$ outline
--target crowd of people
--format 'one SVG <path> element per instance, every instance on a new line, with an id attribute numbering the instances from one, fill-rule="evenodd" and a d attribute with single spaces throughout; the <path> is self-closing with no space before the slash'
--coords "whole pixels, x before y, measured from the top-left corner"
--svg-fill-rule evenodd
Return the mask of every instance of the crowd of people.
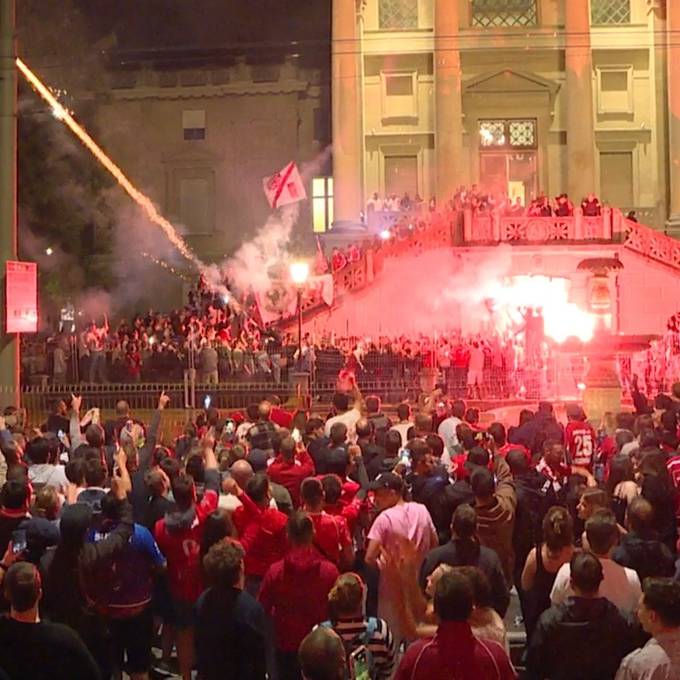
<path id="1" fill-rule="evenodd" d="M 639 394 L 636 413 L 608 414 L 596 430 L 578 405 L 568 404 L 566 425 L 558 421 L 549 402 L 540 402 L 537 411 L 522 410 L 517 425 L 481 424 L 479 412 L 440 388 L 411 404 L 402 402 L 391 417 L 376 396 L 363 396 L 350 373 L 336 393 L 326 418 L 304 411 L 287 412 L 274 396 L 229 415 L 208 407 L 173 441 L 161 441 L 158 430 L 169 398 L 162 393 L 150 423 L 141 423 L 123 400 L 110 421 L 76 395 L 58 404 L 40 428 L 28 428 L 24 412 L 9 406 L 0 421 L 0 568 L 5 616 L 0 619 L 0 677 L 19 678 L 140 678 L 175 673 L 185 678 L 342 680 L 347 677 L 407 680 L 493 680 L 517 677 L 517 666 L 527 679 L 675 680 L 680 666 L 680 562 L 676 563 L 680 514 L 680 382 L 650 402 Z M 516 592 L 527 637 L 523 654 L 512 659 L 504 617 Z"/>
<path id="2" fill-rule="evenodd" d="M 460 213 L 469 210 L 475 213 L 499 212 L 505 216 L 568 217 L 573 216 L 575 208 L 567 193 L 561 193 L 552 200 L 543 192 L 531 197 L 526 205 L 521 197 L 517 196 L 513 199 L 503 192 L 497 193 L 483 189 L 475 183 L 468 187 L 464 185 L 459 186 L 445 206 L 448 211 Z M 367 215 L 383 212 L 398 213 L 416 213 L 425 211 L 425 202 L 417 194 L 413 200 L 407 191 L 401 198 L 394 192 L 382 198 L 375 191 L 365 206 Z M 596 217 L 601 215 L 603 206 L 594 193 L 590 192 L 580 203 L 581 215 L 588 217 Z M 434 213 L 437 209 L 436 199 L 432 197 L 427 205 L 427 211 Z"/>
<path id="3" fill-rule="evenodd" d="M 179 382 L 188 368 L 195 367 L 197 383 L 216 384 L 236 380 L 286 382 L 290 368 L 298 367 L 311 373 L 319 386 L 334 382 L 342 369 L 355 372 L 360 382 L 377 381 L 416 384 L 423 369 L 434 369 L 455 395 L 473 398 L 506 398 L 526 394 L 529 357 L 520 338 L 507 334 L 494 333 L 463 335 L 454 331 L 432 335 L 363 337 L 324 335 L 317 339 L 305 333 L 300 350 L 296 334 L 282 333 L 273 328 L 262 330 L 253 326 L 233 338 L 229 324 L 218 321 L 215 326 L 202 326 L 201 321 L 182 312 L 176 315 L 150 314 L 134 318 L 132 328 L 123 321 L 115 332 L 108 329 L 95 341 L 96 325 L 81 333 L 81 347 L 73 357 L 68 354 L 68 344 L 62 336 L 53 341 L 53 385 L 74 383 L 72 362 L 78 357 L 80 381 L 85 383 L 112 382 L 128 383 Z M 186 333 L 191 324 L 196 324 L 196 338 L 187 337 Z M 540 367 L 548 365 L 549 353 L 540 356 Z"/>

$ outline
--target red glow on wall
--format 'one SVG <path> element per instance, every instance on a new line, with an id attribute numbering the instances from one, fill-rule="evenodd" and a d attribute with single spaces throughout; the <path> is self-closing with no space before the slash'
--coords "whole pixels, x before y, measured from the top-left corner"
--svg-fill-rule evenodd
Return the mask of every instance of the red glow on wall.
<path id="1" fill-rule="evenodd" d="M 37 275 L 37 264 L 30 262 L 7 261 L 5 270 L 6 276 L 5 296 L 6 306 L 5 329 L 6 333 L 37 333 L 38 318 Z"/>

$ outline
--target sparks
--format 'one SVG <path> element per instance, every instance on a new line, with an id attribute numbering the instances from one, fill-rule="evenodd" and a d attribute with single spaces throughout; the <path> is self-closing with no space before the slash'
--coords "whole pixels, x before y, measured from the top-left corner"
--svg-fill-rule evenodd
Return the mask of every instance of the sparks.
<path id="1" fill-rule="evenodd" d="M 19 70 L 32 86 L 51 107 L 54 117 L 64 122 L 86 147 L 114 177 L 130 197 L 143 209 L 150 221 L 158 225 L 181 254 L 201 270 L 205 268 L 203 264 L 194 254 L 172 224 L 159 213 L 150 198 L 137 189 L 118 166 L 113 162 L 92 138 L 75 120 L 71 114 L 56 98 L 52 93 L 20 58 L 16 58 L 16 65 Z"/>
<path id="2" fill-rule="evenodd" d="M 192 280 L 184 274 L 180 272 L 171 265 L 165 261 L 158 258 L 147 252 L 143 251 L 139 253 L 144 257 L 152 262 L 158 266 L 168 271 L 182 279 L 189 282 Z"/>

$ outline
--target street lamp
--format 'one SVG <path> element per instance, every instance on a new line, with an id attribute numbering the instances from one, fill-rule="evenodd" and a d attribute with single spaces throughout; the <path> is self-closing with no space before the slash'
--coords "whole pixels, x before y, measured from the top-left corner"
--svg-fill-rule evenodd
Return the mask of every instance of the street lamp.
<path id="1" fill-rule="evenodd" d="M 298 329 L 298 364 L 301 368 L 302 362 L 302 292 L 309 276 L 309 264 L 304 261 L 297 261 L 290 264 L 290 277 L 296 287 L 297 293 Z"/>

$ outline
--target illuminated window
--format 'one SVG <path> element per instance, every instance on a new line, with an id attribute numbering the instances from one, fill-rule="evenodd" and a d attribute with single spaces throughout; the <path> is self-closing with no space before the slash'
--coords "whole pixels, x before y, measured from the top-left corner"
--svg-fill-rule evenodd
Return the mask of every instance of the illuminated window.
<path id="1" fill-rule="evenodd" d="M 418 26 L 418 0 L 379 0 L 379 28 L 384 29 L 401 30 L 416 29 Z"/>
<path id="2" fill-rule="evenodd" d="M 472 18 L 472 26 L 478 28 L 535 26 L 538 22 L 536 0 L 471 0 Z"/>
<path id="3" fill-rule="evenodd" d="M 503 119 L 499 120 L 479 120 L 479 145 L 483 148 L 507 148 L 511 149 L 522 148 L 536 148 L 537 144 L 536 125 L 536 119 Z"/>
<path id="4" fill-rule="evenodd" d="M 333 181 L 332 177 L 319 177 L 312 180 L 313 231 L 317 233 L 322 233 L 328 230 L 332 224 L 333 220 Z"/>
<path id="5" fill-rule="evenodd" d="M 504 146 L 506 142 L 505 133 L 505 125 L 504 121 L 481 121 L 479 126 L 480 130 L 480 145 L 484 147 Z"/>
<path id="6" fill-rule="evenodd" d="M 591 0 L 591 23 L 594 25 L 616 25 L 629 24 L 631 21 L 631 15 L 630 0 Z"/>

